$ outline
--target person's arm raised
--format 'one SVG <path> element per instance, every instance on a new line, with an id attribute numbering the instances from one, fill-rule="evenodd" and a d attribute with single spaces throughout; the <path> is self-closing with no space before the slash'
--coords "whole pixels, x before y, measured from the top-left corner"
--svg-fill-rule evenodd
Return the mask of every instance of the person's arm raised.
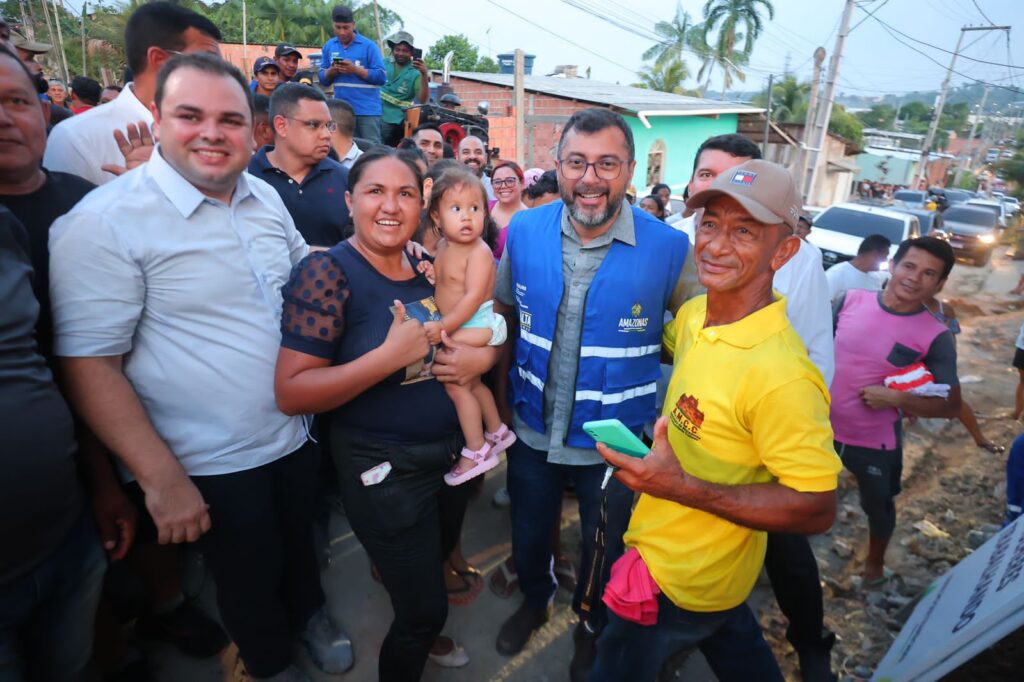
<path id="1" fill-rule="evenodd" d="M 424 329 L 416 319 L 404 320 L 405 306 L 396 300 L 393 320 L 384 343 L 349 363 L 331 366 L 331 359 L 322 358 L 286 348 L 280 348 L 275 374 L 275 394 L 278 407 L 285 414 L 292 415 L 320 413 L 334 409 L 348 402 L 397 371 L 426 356 L 430 347 Z"/>
<path id="2" fill-rule="evenodd" d="M 131 384 L 122 372 L 122 356 L 103 357 L 66 357 L 61 359 L 62 372 L 69 399 L 92 431 L 118 457 L 137 479 L 145 494 L 146 505 L 156 525 L 160 544 L 194 542 L 211 527 L 208 506 L 172 452 L 156 432 Z"/>
<path id="3" fill-rule="evenodd" d="M 774 482 L 737 485 L 714 484 L 697 478 L 684 470 L 671 447 L 667 436 L 668 418 L 663 416 L 655 424 L 653 449 L 642 459 L 622 454 L 601 443 L 596 444 L 598 451 L 607 463 L 617 468 L 615 475 L 629 489 L 713 514 L 741 526 L 757 530 L 809 534 L 822 533 L 830 527 L 834 518 L 836 505 L 836 491 L 818 492 L 801 492 Z"/>

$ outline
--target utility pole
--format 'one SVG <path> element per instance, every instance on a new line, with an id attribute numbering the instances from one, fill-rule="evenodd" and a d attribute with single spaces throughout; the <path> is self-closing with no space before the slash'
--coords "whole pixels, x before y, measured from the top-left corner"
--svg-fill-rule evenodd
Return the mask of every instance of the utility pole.
<path id="1" fill-rule="evenodd" d="M 834 102 L 836 84 L 844 46 L 849 30 L 850 21 L 856 4 L 855 0 L 846 0 L 845 6 L 830 63 L 821 105 L 816 113 L 816 118 L 812 137 L 813 143 L 812 147 L 808 149 L 809 167 L 808 177 L 803 186 L 803 196 L 809 200 L 812 197 L 822 154 L 826 141 L 828 126 Z"/>
<path id="2" fill-rule="evenodd" d="M 80 16 L 81 47 L 82 51 L 82 74 L 87 76 L 87 55 L 86 40 L 85 25 L 84 25 L 86 14 L 86 3 L 83 1 L 82 10 Z"/>
<path id="3" fill-rule="evenodd" d="M 769 143 L 770 125 L 770 120 L 772 108 L 772 95 L 774 74 L 770 74 L 768 80 L 765 117 L 764 136 L 762 146 L 762 157 L 767 158 L 768 147 Z"/>
<path id="4" fill-rule="evenodd" d="M 377 0 L 373 1 L 374 16 L 378 38 L 378 45 L 382 54 L 384 51 L 384 44 L 379 13 L 379 8 Z"/>
<path id="5" fill-rule="evenodd" d="M 46 27 L 50 45 L 57 46 L 57 41 L 55 40 L 54 31 L 51 23 L 50 12 L 48 7 L 47 0 L 39 0 L 41 6 L 43 11 L 44 20 Z M 60 60 L 51 55 L 47 54 L 48 60 L 52 59 L 53 63 L 56 64 L 55 70 L 60 71 Z"/>
<path id="6" fill-rule="evenodd" d="M 974 157 L 969 151 L 972 146 L 977 129 L 983 113 L 990 89 L 989 85 L 985 85 L 983 92 L 983 96 L 980 103 L 966 143 L 963 148 L 953 182 L 954 186 L 958 187 L 960 183 L 963 173 L 968 167 L 974 165 L 969 161 Z"/>
<path id="7" fill-rule="evenodd" d="M 808 148 L 812 143 L 812 124 L 815 118 L 820 86 L 822 67 L 826 54 L 824 47 L 818 47 L 813 54 L 814 64 L 808 104 L 799 150 L 796 179 L 801 193 L 803 192 L 804 179 L 806 175 L 807 162 L 809 153 Z M 805 203 L 810 200 L 809 196 L 803 195 Z"/>
<path id="8" fill-rule="evenodd" d="M 66 84 L 70 81 L 70 72 L 67 61 L 58 9 L 57 0 L 53 0 L 53 16 L 57 31 L 58 43 L 58 47 L 62 62 L 64 78 Z M 47 0 L 43 0 L 44 6 Z"/>
<path id="9" fill-rule="evenodd" d="M 19 7 L 22 21 L 22 30 L 27 39 L 35 42 L 35 33 L 30 11 L 27 7 L 25 0 L 18 0 Z"/>
<path id="10" fill-rule="evenodd" d="M 1010 30 L 1010 26 L 980 26 L 976 27 L 966 26 L 961 28 L 957 43 L 953 53 L 925 139 L 918 165 L 918 169 L 915 174 L 911 189 L 917 189 L 921 179 L 927 180 L 927 168 L 929 156 L 932 147 L 944 106 L 953 71 L 965 33 L 971 31 Z"/>
<path id="11" fill-rule="evenodd" d="M 525 95 L 524 86 L 525 54 L 522 49 L 516 48 L 514 55 L 514 97 L 513 101 L 515 114 L 514 123 L 514 128 L 516 151 L 515 155 L 517 164 L 522 167 L 525 161 Z"/>
<path id="12" fill-rule="evenodd" d="M 241 0 L 242 8 L 242 23 L 243 65 L 247 68 L 249 68 L 249 63 L 247 53 L 247 0 Z"/>

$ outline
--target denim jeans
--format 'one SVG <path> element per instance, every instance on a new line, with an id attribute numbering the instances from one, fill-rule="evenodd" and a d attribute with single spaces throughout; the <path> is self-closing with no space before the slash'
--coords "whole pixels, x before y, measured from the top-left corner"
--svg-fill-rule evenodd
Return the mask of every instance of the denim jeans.
<path id="1" fill-rule="evenodd" d="M 662 666 L 671 655 L 685 647 L 698 646 L 720 682 L 782 682 L 783 678 L 771 651 L 752 612 L 745 603 L 728 610 L 716 612 L 694 612 L 678 608 L 662 593 L 658 598 L 658 619 L 655 625 L 645 626 L 624 620 L 612 613 L 597 643 L 597 657 L 588 682 L 619 682 L 623 680 L 646 682 L 656 680 Z"/>
<path id="2" fill-rule="evenodd" d="M 386 122 L 381 124 L 381 142 L 386 145 L 394 147 L 401 141 L 404 136 L 404 123 L 392 124 Z"/>
<path id="3" fill-rule="evenodd" d="M 582 557 L 579 557 L 577 587 L 572 606 L 578 614 L 589 575 L 595 544 L 595 533 L 600 516 L 602 492 L 600 488 L 606 469 L 606 464 L 579 466 L 548 463 L 546 452 L 535 450 L 518 441 L 507 451 L 508 472 L 507 485 L 511 501 L 512 537 L 512 552 L 520 586 L 527 604 L 535 608 L 545 608 L 552 600 L 557 588 L 553 567 L 551 540 L 554 524 L 559 522 L 564 488 L 567 481 L 573 480 L 578 501 L 582 538 Z M 591 623 L 599 629 L 606 620 L 605 608 L 600 596 L 608 579 L 611 566 L 623 553 L 623 535 L 629 523 L 634 493 L 613 477 L 609 482 L 604 568 L 592 608 Z"/>
<path id="4" fill-rule="evenodd" d="M 86 668 L 92 653 L 95 614 L 107 563 L 93 521 L 86 512 L 55 550 L 30 572 L 0 587 L 0 682 L 20 682 L 24 680 L 69 681 L 86 679 Z"/>
<path id="5" fill-rule="evenodd" d="M 356 116 L 356 123 L 354 137 L 367 139 L 376 144 L 381 144 L 381 116 Z"/>

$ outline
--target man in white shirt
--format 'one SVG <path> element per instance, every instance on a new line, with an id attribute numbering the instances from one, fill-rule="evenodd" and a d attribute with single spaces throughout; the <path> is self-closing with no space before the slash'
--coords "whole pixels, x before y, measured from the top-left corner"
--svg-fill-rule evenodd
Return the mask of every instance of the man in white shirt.
<path id="1" fill-rule="evenodd" d="M 251 157 L 252 107 L 247 84 L 238 69 L 212 55 L 175 55 L 159 73 L 153 111 L 160 142 L 149 162 L 89 194 L 51 229 L 51 286 L 56 355 L 61 357 L 70 397 L 85 421 L 139 485 L 160 543 L 198 542 L 217 584 L 220 615 L 252 677 L 259 679 L 308 680 L 291 662 L 295 627 L 320 669 L 336 675 L 352 667 L 352 644 L 327 617 L 312 538 L 319 459 L 307 440 L 303 418 L 285 416 L 276 407 L 272 383 L 280 337 L 281 288 L 294 265 L 309 251 L 277 193 L 265 183 L 243 172 Z"/>
<path id="2" fill-rule="evenodd" d="M 140 5 L 128 20 L 125 31 L 125 53 L 134 80 L 124 87 L 120 95 L 108 105 L 92 109 L 55 126 L 48 139 L 43 165 L 50 170 L 75 174 L 97 185 L 105 184 L 124 171 L 148 160 L 153 148 L 149 132 L 153 122 L 150 106 L 154 98 L 157 76 L 162 65 L 172 56 L 180 53 L 207 52 L 219 55 L 220 30 L 208 19 L 180 5 L 162 1 Z M 124 130 L 131 130 L 125 137 Z"/>
<path id="3" fill-rule="evenodd" d="M 465 165 L 477 175 L 483 183 L 489 200 L 495 200 L 494 193 L 490 178 L 484 172 L 488 162 L 486 146 L 478 136 L 468 135 L 460 141 L 457 151 L 457 160 Z"/>
<path id="4" fill-rule="evenodd" d="M 787 637 L 798 653 L 802 678 L 806 682 L 835 679 L 831 670 L 830 651 L 836 636 L 824 628 L 822 595 L 817 563 L 806 536 L 772 531 L 768 536 L 765 566 L 780 608 L 789 621 Z M 800 239 L 800 250 L 775 275 L 773 287 L 786 297 L 786 312 L 793 327 L 807 348 L 809 357 L 822 373 L 826 384 L 830 384 L 834 371 L 834 356 L 831 307 L 826 294 L 827 288 L 820 253 L 806 241 Z M 688 197 L 708 188 L 718 175 L 749 160 L 761 158 L 760 147 L 739 134 L 726 134 L 709 138 L 699 147 L 695 157 L 693 174 L 687 188 Z M 697 210 L 688 226 L 700 225 L 701 209 Z M 675 224 L 693 237 L 684 222 Z"/>
<path id="5" fill-rule="evenodd" d="M 878 234 L 866 237 L 859 246 L 857 256 L 850 260 L 835 265 L 825 273 L 830 300 L 834 304 L 847 291 L 853 289 L 861 289 L 875 291 L 881 290 L 881 279 L 878 273 L 883 263 L 888 262 L 891 245 L 890 239 Z"/>
<path id="6" fill-rule="evenodd" d="M 341 165 L 346 169 L 350 169 L 363 152 L 354 142 L 354 137 L 356 122 L 356 117 L 352 106 L 345 100 L 331 98 L 326 101 L 331 117 L 337 128 L 331 133 L 331 143 Z"/>

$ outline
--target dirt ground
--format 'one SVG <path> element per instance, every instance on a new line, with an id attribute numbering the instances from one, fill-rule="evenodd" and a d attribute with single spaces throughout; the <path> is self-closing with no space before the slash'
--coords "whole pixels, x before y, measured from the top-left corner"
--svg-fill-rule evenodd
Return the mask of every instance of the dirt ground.
<path id="1" fill-rule="evenodd" d="M 998 529 L 1005 512 L 1005 453 L 998 456 L 976 446 L 958 420 L 922 420 L 905 428 L 903 493 L 897 498 L 898 525 L 887 555 L 887 564 L 897 574 L 885 590 L 862 593 L 859 574 L 867 547 L 867 521 L 859 505 L 855 481 L 846 471 L 841 478 L 836 522 L 829 533 L 813 539 L 823 581 L 826 626 L 838 635 L 832 663 L 841 680 L 868 679 L 913 609 L 913 600 L 926 586 L 977 547 Z M 1024 318 L 1024 300 L 1008 292 L 1016 283 L 1016 264 L 1001 254 L 989 268 L 975 268 L 958 262 L 943 298 L 955 307 L 963 329 L 958 341 L 958 366 L 964 399 L 973 406 L 985 436 L 1006 448 L 1024 428 L 1011 418 L 1017 374 L 1011 366 L 1015 340 Z M 1022 633 L 1007 638 L 997 652 L 990 651 L 976 659 L 970 671 L 961 669 L 949 679 L 1019 679 L 1020 663 L 1024 663 Z M 799 680 L 796 657 L 785 638 L 785 621 L 772 598 L 768 600 L 760 619 L 788 680 Z"/>

